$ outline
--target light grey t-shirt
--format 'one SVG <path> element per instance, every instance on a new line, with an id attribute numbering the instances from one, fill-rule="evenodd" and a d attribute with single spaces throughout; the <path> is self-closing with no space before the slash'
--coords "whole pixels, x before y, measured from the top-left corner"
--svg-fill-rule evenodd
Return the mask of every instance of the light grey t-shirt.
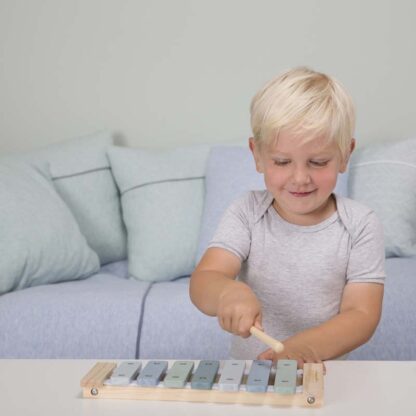
<path id="1" fill-rule="evenodd" d="M 384 283 L 385 276 L 384 265 L 384 245 L 382 225 L 372 210 L 356 201 L 335 195 L 337 211 L 321 223 L 310 226 L 303 226 L 292 224 L 281 218 L 273 206 L 273 196 L 267 191 L 252 191 L 232 203 L 223 216 L 209 247 L 220 247 L 228 250 L 237 255 L 243 264 L 238 278 L 250 286 L 262 304 L 263 324 L 264 330 L 274 338 L 283 340 L 307 328 L 319 325 L 338 314 L 344 287 L 348 282 L 365 282 Z M 234 336 L 232 341 L 231 356 L 235 359 L 254 359 L 268 347 L 253 337 L 245 339 Z"/>

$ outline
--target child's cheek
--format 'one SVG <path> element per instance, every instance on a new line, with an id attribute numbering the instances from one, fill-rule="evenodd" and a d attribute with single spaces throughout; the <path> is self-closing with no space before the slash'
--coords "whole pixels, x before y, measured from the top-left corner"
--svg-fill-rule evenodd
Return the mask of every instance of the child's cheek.
<path id="1" fill-rule="evenodd" d="M 326 169 L 319 171 L 314 175 L 314 179 L 315 183 L 321 187 L 330 189 L 335 187 L 337 180 L 337 172 L 336 172 L 332 169 L 324 170 Z"/>
<path id="2" fill-rule="evenodd" d="M 265 182 L 267 189 L 276 189 L 281 188 L 284 183 L 284 175 L 281 173 L 275 171 L 273 172 L 267 171 L 264 176 Z"/>

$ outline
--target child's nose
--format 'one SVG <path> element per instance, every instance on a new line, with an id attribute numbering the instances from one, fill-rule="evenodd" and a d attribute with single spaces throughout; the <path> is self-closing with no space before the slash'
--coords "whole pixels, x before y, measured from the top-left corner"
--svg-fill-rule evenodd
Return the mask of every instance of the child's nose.
<path id="1" fill-rule="evenodd" d="M 295 183 L 299 185 L 311 183 L 311 178 L 308 169 L 301 167 L 296 167 L 293 173 L 293 179 Z"/>

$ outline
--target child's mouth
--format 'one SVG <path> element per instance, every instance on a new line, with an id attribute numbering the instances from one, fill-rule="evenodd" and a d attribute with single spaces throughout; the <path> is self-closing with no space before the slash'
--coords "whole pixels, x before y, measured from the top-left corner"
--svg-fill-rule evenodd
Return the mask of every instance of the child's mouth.
<path id="1" fill-rule="evenodd" d="M 309 192 L 290 192 L 291 195 L 295 197 L 306 197 L 313 193 L 315 191 L 311 191 Z"/>

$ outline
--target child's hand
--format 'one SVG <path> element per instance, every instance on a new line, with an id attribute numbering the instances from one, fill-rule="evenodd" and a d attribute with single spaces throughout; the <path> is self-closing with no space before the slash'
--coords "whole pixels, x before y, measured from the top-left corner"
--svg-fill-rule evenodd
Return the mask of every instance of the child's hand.
<path id="1" fill-rule="evenodd" d="M 261 306 L 253 291 L 245 284 L 241 282 L 235 281 L 234 284 L 224 289 L 219 299 L 217 313 L 218 319 L 221 327 L 225 330 L 239 336 L 246 338 L 250 336 L 250 327 L 255 326 L 262 330 L 261 321 Z"/>
<path id="2" fill-rule="evenodd" d="M 272 349 L 268 349 L 259 355 L 256 359 L 265 360 L 271 360 L 275 362 L 280 359 L 287 359 L 296 360 L 298 368 L 303 368 L 304 363 L 322 363 L 322 361 L 314 350 L 307 345 L 291 342 L 288 340 L 283 343 L 285 348 L 282 352 L 278 353 L 274 352 Z"/>

